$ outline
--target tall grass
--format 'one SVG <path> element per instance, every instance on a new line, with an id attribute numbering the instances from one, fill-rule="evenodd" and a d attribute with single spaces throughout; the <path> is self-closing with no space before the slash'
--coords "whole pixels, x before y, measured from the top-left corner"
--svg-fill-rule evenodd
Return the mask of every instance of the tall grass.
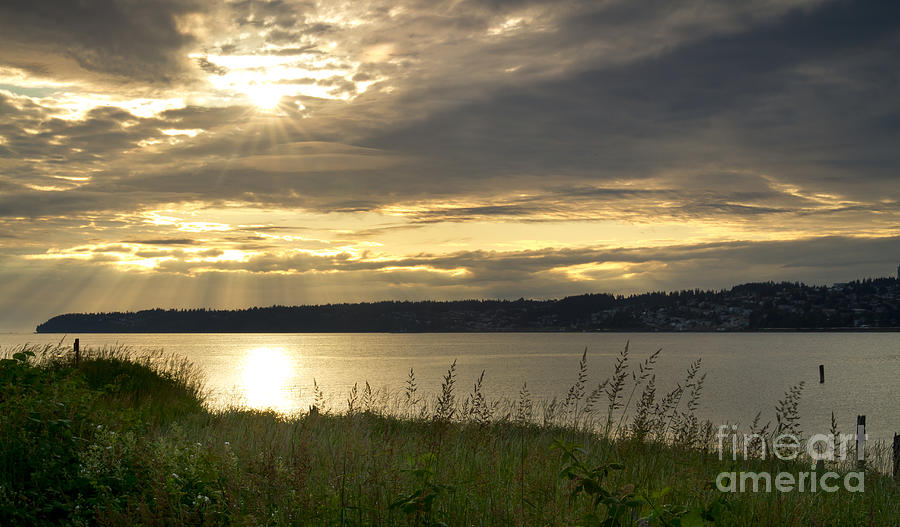
<path id="1" fill-rule="evenodd" d="M 122 348 L 87 351 L 77 369 L 63 349 L 30 347 L 10 351 L 0 366 L 0 377 L 17 381 L 0 389 L 0 429 L 7 440 L 0 447 L 0 524 L 154 525 L 524 525 L 690 525 L 899 525 L 900 490 L 896 483 L 872 470 L 867 475 L 865 493 L 745 493 L 725 496 L 710 486 L 719 472 L 735 470 L 810 470 L 806 458 L 787 463 L 757 454 L 733 463 L 730 437 L 720 460 L 713 425 L 698 416 L 704 378 L 700 360 L 690 364 L 673 389 L 660 395 L 654 369 L 658 351 L 632 366 L 628 347 L 619 354 L 611 378 L 593 382 L 587 374 L 589 355 L 581 355 L 572 386 L 563 399 L 535 400 L 525 384 L 516 398 L 491 400 L 484 395 L 489 371 L 467 386 L 458 382 L 455 362 L 449 366 L 436 396 L 424 398 L 412 369 L 400 393 L 373 390 L 367 383 L 355 385 L 346 398 L 335 398 L 344 408 L 328 408 L 323 388 L 316 385 L 315 402 L 307 414 L 289 417 L 270 411 L 235 408 L 214 410 L 203 405 L 201 379 L 197 370 L 182 360 L 157 352 L 139 355 Z M 797 431 L 802 385 L 789 389 L 768 426 L 759 418 L 751 426 L 767 442 L 779 431 Z M 873 466 L 888 453 L 875 447 L 869 454 Z M 853 465 L 829 465 L 828 469 L 847 472 Z"/>

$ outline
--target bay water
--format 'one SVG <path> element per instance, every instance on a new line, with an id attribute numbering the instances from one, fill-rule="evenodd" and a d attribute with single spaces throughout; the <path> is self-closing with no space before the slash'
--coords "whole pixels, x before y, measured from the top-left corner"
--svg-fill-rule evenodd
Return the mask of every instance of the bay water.
<path id="1" fill-rule="evenodd" d="M 629 366 L 634 368 L 656 349 L 663 349 L 654 368 L 659 393 L 664 393 L 681 381 L 690 363 L 699 358 L 706 377 L 698 415 L 716 424 L 739 423 L 744 430 L 758 412 L 763 422 L 774 421 L 776 403 L 792 385 L 805 382 L 800 410 L 803 433 L 827 433 L 833 412 L 842 433 L 855 432 L 856 415 L 866 415 L 870 438 L 888 440 L 900 427 L 900 333 L 487 333 L 419 334 L 363 333 L 337 334 L 98 334 L 68 335 L 12 333 L 0 334 L 0 348 L 6 349 L 24 344 L 62 344 L 70 347 L 77 336 L 83 347 L 125 345 L 137 351 L 159 349 L 188 358 L 204 372 L 209 404 L 215 407 L 242 405 L 291 413 L 305 411 L 314 401 L 314 381 L 333 409 L 343 409 L 354 384 L 361 395 L 365 381 L 377 392 L 401 393 L 412 367 L 421 397 L 436 394 L 451 362 L 456 361 L 458 398 L 471 391 L 478 376 L 484 371 L 484 394 L 490 399 L 516 399 L 524 383 L 535 401 L 563 398 L 577 377 L 579 360 L 587 349 L 588 392 L 612 373 L 617 354 L 629 343 Z M 818 365 L 825 365 L 826 383 L 819 384 Z"/>

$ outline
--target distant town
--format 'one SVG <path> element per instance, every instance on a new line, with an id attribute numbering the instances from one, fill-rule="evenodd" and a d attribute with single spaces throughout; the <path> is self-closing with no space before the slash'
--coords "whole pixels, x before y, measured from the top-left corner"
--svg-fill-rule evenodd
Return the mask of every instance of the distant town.
<path id="1" fill-rule="evenodd" d="M 368 303 L 259 307 L 236 310 L 180 309 L 59 315 L 37 326 L 37 333 L 238 332 L 490 332 L 513 331 L 732 331 L 799 330 L 807 331 L 868 330 L 900 329 L 900 280 L 892 277 L 860 280 L 828 286 L 810 286 L 794 282 L 749 283 L 718 291 L 691 290 L 647 293 L 628 296 L 588 294 L 553 300 L 388 301 Z"/>

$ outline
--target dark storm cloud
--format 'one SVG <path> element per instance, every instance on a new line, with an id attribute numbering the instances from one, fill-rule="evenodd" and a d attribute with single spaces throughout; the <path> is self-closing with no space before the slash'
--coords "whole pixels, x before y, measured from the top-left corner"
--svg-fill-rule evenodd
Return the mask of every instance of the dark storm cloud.
<path id="1" fill-rule="evenodd" d="M 900 238 L 865 238 L 825 237 L 799 240 L 758 242 L 726 242 L 679 245 L 655 248 L 563 249 L 549 249 L 508 253 L 479 251 L 459 253 L 455 255 L 411 258 L 390 263 L 399 266 L 429 265 L 445 269 L 468 267 L 478 276 L 493 279 L 508 273 L 521 277 L 559 267 L 611 262 L 635 264 L 654 262 L 669 264 L 706 261 L 724 267 L 738 263 L 752 267 L 766 265 L 781 267 L 815 268 L 875 263 L 889 271 L 891 263 L 900 259 Z"/>
<path id="2" fill-rule="evenodd" d="M 232 159 L 245 155 L 266 155 L 265 140 L 249 136 L 246 128 L 211 137 L 204 134 L 153 159 L 149 154 L 127 166 L 101 169 L 91 184 L 72 192 L 72 202 L 96 199 L 90 210 L 178 199 L 242 199 L 251 204 L 293 205 L 322 210 L 367 210 L 410 199 L 491 194 L 499 189 L 547 190 L 541 180 L 603 187 L 608 180 L 643 180 L 672 170 L 683 175 L 722 167 L 753 171 L 796 183 L 809 183 L 871 199 L 894 173 L 898 131 L 885 116 L 900 112 L 896 94 L 897 75 L 886 54 L 896 46 L 897 6 L 840 2 L 756 18 L 720 7 L 697 11 L 692 39 L 677 31 L 669 44 L 651 53 L 626 53 L 621 57 L 589 59 L 578 55 L 577 48 L 599 43 L 612 30 L 641 42 L 642 27 L 682 27 L 683 12 L 694 12 L 691 1 L 654 8 L 623 2 L 598 6 L 576 3 L 553 10 L 540 3 L 498 2 L 459 15 L 459 35 L 484 28 L 527 8 L 555 14 L 552 29 L 476 46 L 483 53 L 428 63 L 432 80 L 405 90 L 399 99 L 363 95 L 349 114 L 327 110 L 279 140 L 339 141 L 348 136 L 356 144 L 410 157 L 402 166 L 314 173 L 301 164 L 302 177 L 286 169 L 278 173 L 233 165 Z M 147 139 L 159 139 L 162 128 L 203 129 L 231 127 L 247 119 L 246 109 L 190 107 L 122 126 L 130 117 L 112 109 L 95 110 L 79 122 L 45 120 L 34 112 L 7 126 L 20 130 L 0 146 L 8 157 L 34 157 L 78 171 L 74 162 L 115 164 L 114 156 Z M 783 204 L 764 203 L 765 197 L 781 198 L 773 191 L 749 204 L 728 190 L 732 177 L 724 175 L 704 188 L 669 178 L 673 198 L 702 194 L 681 207 L 685 211 L 756 215 L 784 211 Z M 494 72 L 489 77 L 477 69 L 492 57 L 518 59 L 538 47 L 535 56 L 571 53 L 582 65 L 551 80 L 510 77 Z M 283 2 L 244 2 L 229 6 L 238 22 L 304 30 L 311 7 Z M 525 216 L 535 210 L 566 206 L 562 203 L 483 205 L 429 213 L 434 217 Z M 433 14 L 415 12 L 397 25 L 453 44 L 452 28 L 437 29 Z M 470 60 L 472 89 L 440 83 Z M 32 195 L 32 214 L 54 213 L 38 205 L 65 201 Z M 399 56 L 414 52 L 415 37 L 397 42 Z M 351 85 L 339 78 L 316 81 L 351 92 Z M 716 31 L 710 21 L 728 20 L 728 31 Z M 359 42 L 379 41 L 362 27 Z M 29 174 L 36 167 L 22 165 L 10 173 Z M 39 134 L 21 134 L 24 127 L 39 129 Z M 387 113 L 366 113 L 387 104 Z M 126 16 L 127 7 L 108 16 Z"/>
<path id="3" fill-rule="evenodd" d="M 41 74 L 55 74 L 58 59 L 71 59 L 84 69 L 148 83 L 168 83 L 183 73 L 186 63 L 180 52 L 194 39 L 178 27 L 177 17 L 199 11 L 201 2 L 176 0 L 143 0 L 138 2 L 109 0 L 72 1 L 68 0 L 43 0 L 38 2 L 25 0 L 8 0 L 0 4 L 0 50 L 0 61 Z"/>
<path id="4" fill-rule="evenodd" d="M 246 118 L 247 109 L 239 107 L 206 108 L 190 106 L 181 109 L 162 112 L 155 117 L 141 117 L 116 106 L 95 106 L 78 119 L 65 119 L 52 115 L 51 110 L 21 98 L 14 99 L 0 92 L 0 159 L 8 159 L 3 175 L 10 179 L 7 184 L 66 185 L 64 178 L 79 178 L 91 180 L 92 184 L 81 184 L 67 192 L 36 192 L 20 186 L 21 194 L 0 196 L 0 215 L 46 216 L 80 209 L 86 211 L 114 210 L 122 206 L 126 208 L 152 203 L 157 199 L 171 199 L 164 187 L 139 195 L 116 194 L 116 181 L 155 166 L 166 165 L 170 158 L 145 151 L 142 145 L 178 142 L 186 137 L 177 133 L 214 133 L 218 128 L 231 125 Z M 233 149 L 233 142 L 227 140 L 211 151 L 196 148 L 182 155 L 218 155 Z"/>
<path id="5" fill-rule="evenodd" d="M 485 176 L 526 174 L 575 175 L 592 179 L 641 178 L 669 168 L 695 169 L 709 162 L 774 172 L 809 182 L 847 176 L 884 182 L 894 177 L 900 154 L 890 146 L 899 140 L 897 131 L 883 125 L 885 112 L 895 113 L 900 106 L 897 94 L 898 76 L 885 53 L 899 44 L 900 3 L 860 4 L 837 2 L 806 12 L 797 10 L 769 23 L 734 34 L 704 38 L 634 62 L 593 70 L 560 80 L 501 90 L 489 97 L 428 116 L 409 126 L 372 136 L 367 143 L 379 148 L 406 149 L 423 153 L 445 173 L 456 170 L 456 177 L 478 179 Z"/>
<path id="6" fill-rule="evenodd" d="M 71 120 L 58 117 L 59 98 L 36 99 L 0 94 L 0 218 L 95 218 L 53 229 L 51 246 L 67 247 L 58 231 L 74 232 L 100 216 L 124 215 L 182 202 L 309 211 L 396 213 L 397 226 L 357 229 L 354 236 L 381 236 L 399 228 L 425 230 L 441 222 L 609 220 L 635 222 L 698 220 L 795 236 L 837 232 L 867 236 L 896 229 L 900 212 L 896 167 L 900 166 L 900 74 L 894 57 L 900 45 L 900 5 L 892 2 L 801 2 L 801 9 L 782 2 L 555 2 L 373 3 L 360 7 L 352 21 L 318 12 L 314 3 L 248 1 L 209 7 L 226 30 L 206 52 L 289 55 L 312 53 L 334 63 L 358 64 L 353 81 L 378 81 L 362 94 L 342 76 L 318 79 L 301 72 L 294 81 L 332 87 L 356 98 L 337 102 L 300 95 L 283 97 L 277 119 L 237 105 L 204 108 L 196 97 L 188 107 L 143 117 L 117 107 L 99 106 Z M 151 84 L 182 79 L 186 68 L 218 78 L 227 71 L 207 59 L 186 60 L 187 47 L 202 43 L 178 24 L 197 7 L 188 2 L 11 2 L 0 6 L 0 62 L 53 76 L 59 58 L 75 60 L 86 70 Z M 485 291 L 503 291 L 517 280 L 533 280 L 534 291 L 550 291 L 571 281 L 547 277 L 548 269 L 616 260 L 638 265 L 671 265 L 670 274 L 644 275 L 642 285 L 682 283 L 701 260 L 716 270 L 706 278 L 721 277 L 744 261 L 752 263 L 758 277 L 799 268 L 816 275 L 827 260 L 861 272 L 867 269 L 827 253 L 849 247 L 872 263 L 897 240 L 843 238 L 797 242 L 764 242 L 638 250 L 553 249 L 517 255 L 467 251 L 453 255 L 398 258 L 397 265 L 471 270 L 468 276 L 441 275 L 439 286 L 476 284 Z M 335 269 L 378 274 L 378 267 L 343 256 L 297 255 L 287 258 L 267 253 L 245 262 L 204 262 L 215 269 L 255 271 Z M 144 245 L 178 245 L 179 234 L 160 226 L 158 231 L 120 233 L 110 240 L 145 240 Z M 162 269 L 185 273 L 195 265 L 173 260 Z M 404 284 L 433 275 L 426 272 L 404 271 Z M 168 136 L 163 130 L 189 131 L 197 136 Z"/>
<path id="7" fill-rule="evenodd" d="M 74 121 L 51 118 L 40 123 L 38 133 L 20 137 L 18 144 L 23 148 L 27 145 L 38 145 L 43 141 L 52 142 L 51 146 L 59 148 L 44 148 L 48 151 L 69 150 L 66 161 L 75 161 L 82 157 L 100 159 L 105 153 L 116 153 L 136 145 L 138 141 L 160 135 L 158 127 L 164 123 L 154 120 L 141 120 L 128 112 L 115 107 L 98 107 L 89 111 L 83 120 Z M 74 148 L 84 152 L 72 152 Z"/>
<path id="8" fill-rule="evenodd" d="M 110 198 L 107 193 L 94 193 L 75 190 L 63 192 L 50 192 L 27 189 L 12 195 L 0 195 L 0 216 L 15 217 L 36 217 L 47 216 L 56 217 L 61 215 L 100 210 L 109 210 L 110 206 L 109 202 Z M 132 200 L 131 205 L 137 205 Z"/>

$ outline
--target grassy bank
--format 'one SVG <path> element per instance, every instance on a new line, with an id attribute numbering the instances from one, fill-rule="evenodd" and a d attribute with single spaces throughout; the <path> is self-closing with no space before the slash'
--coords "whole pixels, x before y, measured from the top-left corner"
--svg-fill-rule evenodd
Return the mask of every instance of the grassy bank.
<path id="1" fill-rule="evenodd" d="M 613 377 L 592 390 L 582 372 L 565 399 L 542 406 L 532 403 L 525 388 L 519 399 L 504 406 L 485 401 L 477 384 L 468 394 L 458 394 L 452 368 L 435 400 L 418 401 L 415 386 L 399 397 L 409 405 L 402 417 L 390 416 L 362 392 L 349 398 L 345 412 L 316 411 L 294 418 L 250 410 L 209 411 L 203 404 L 200 377 L 190 364 L 157 354 L 137 356 L 120 349 L 86 353 L 77 369 L 58 349 L 21 348 L 0 364 L 0 525 L 153 525 L 694 525 L 877 526 L 900 525 L 900 487 L 874 471 L 866 474 L 864 492 L 721 493 L 712 485 L 720 471 L 809 471 L 809 463 L 757 459 L 721 462 L 714 449 L 714 430 L 694 415 L 702 386 L 699 364 L 690 368 L 679 389 L 657 396 L 650 358 L 631 370 L 624 355 Z M 793 427 L 797 402 L 789 393 L 779 408 L 778 427 Z M 852 467 L 829 464 L 828 468 L 844 473 Z M 760 425 L 763 435 L 775 432 Z"/>

